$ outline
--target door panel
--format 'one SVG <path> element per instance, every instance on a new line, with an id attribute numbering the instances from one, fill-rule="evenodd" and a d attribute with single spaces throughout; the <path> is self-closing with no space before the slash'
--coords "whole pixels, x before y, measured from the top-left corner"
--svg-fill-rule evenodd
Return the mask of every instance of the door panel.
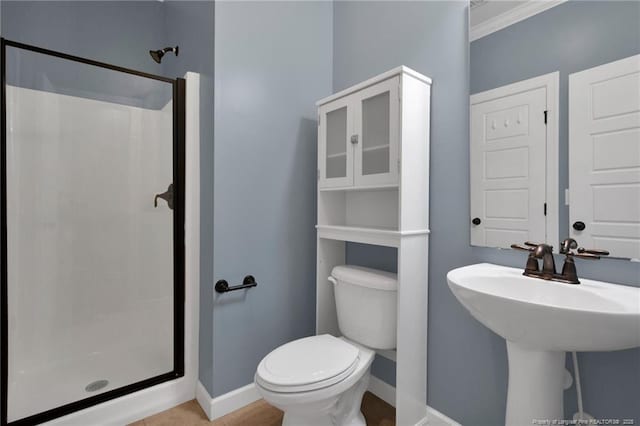
<path id="1" fill-rule="evenodd" d="M 184 214 L 184 120 L 183 81 L 153 76 L 2 40 L 5 56 L 3 90 L 5 132 L 2 136 L 3 177 L 6 236 L 3 250 L 3 302 L 7 305 L 2 318 L 7 340 L 2 376 L 6 408 L 0 423 L 36 424 L 182 375 L 183 368 Z M 165 193 L 171 183 L 175 191 Z"/>
<path id="2" fill-rule="evenodd" d="M 359 92 L 354 103 L 355 132 L 359 139 L 355 147 L 354 181 L 356 186 L 367 186 L 387 184 L 398 184 L 398 152 L 399 130 L 399 78 L 396 77 L 382 82 Z"/>
<path id="3" fill-rule="evenodd" d="M 546 126 L 544 120 L 544 113 L 546 106 L 546 88 L 535 89 L 506 96 L 502 95 L 471 105 L 471 144 L 470 148 L 471 162 L 471 218 L 478 222 L 471 225 L 471 245 L 508 248 L 512 243 L 528 240 L 543 242 L 547 241 L 544 209 L 546 180 Z"/>
<path id="4" fill-rule="evenodd" d="M 585 247 L 599 247 L 610 251 L 612 256 L 640 259 L 640 54 L 632 57 L 569 75 L 569 134 L 570 200 L 570 234 Z M 584 222 L 584 230 L 574 229 L 575 222 Z"/>
<path id="5" fill-rule="evenodd" d="M 350 140 L 352 125 L 352 108 L 347 97 L 322 106 L 319 109 L 318 156 L 319 188 L 344 187 L 353 185 L 353 150 Z"/>
<path id="6" fill-rule="evenodd" d="M 361 175 L 369 175 L 383 173 L 389 173 L 390 169 L 389 158 L 389 101 L 389 92 L 382 93 L 362 101 L 362 168 Z"/>
<path id="7" fill-rule="evenodd" d="M 326 165 L 326 178 L 338 178 L 347 176 L 347 165 L 346 148 L 344 142 L 344 137 L 347 133 L 347 106 L 330 112 L 326 114 L 327 140 Z"/>

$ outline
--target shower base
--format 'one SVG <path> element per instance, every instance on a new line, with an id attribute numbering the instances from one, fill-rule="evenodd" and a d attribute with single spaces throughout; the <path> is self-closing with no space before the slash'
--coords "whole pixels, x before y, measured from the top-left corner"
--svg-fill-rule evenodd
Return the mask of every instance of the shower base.
<path id="1" fill-rule="evenodd" d="M 123 347 L 105 352 L 95 353 L 63 363 L 58 363 L 46 369 L 18 372 L 17 377 L 9 383 L 8 395 L 9 421 L 16 420 L 86 398 L 90 397 L 169 372 L 173 369 L 173 353 L 168 349 L 152 351 L 144 348 Z M 108 384 L 100 389 L 90 392 L 85 389 L 87 385 L 100 380 L 108 380 Z"/>

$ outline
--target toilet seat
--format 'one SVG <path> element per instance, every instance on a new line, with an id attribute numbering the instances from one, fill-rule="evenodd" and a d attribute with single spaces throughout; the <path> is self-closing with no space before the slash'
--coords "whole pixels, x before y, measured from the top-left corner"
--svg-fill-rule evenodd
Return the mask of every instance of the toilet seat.
<path id="1" fill-rule="evenodd" d="M 295 340 L 277 348 L 267 355 L 259 364 L 256 375 L 256 382 L 264 388 L 275 392 L 290 393 L 311 391 L 331 386 L 342 381 L 353 373 L 358 365 L 360 349 L 344 340 L 330 335 L 319 335 Z"/>

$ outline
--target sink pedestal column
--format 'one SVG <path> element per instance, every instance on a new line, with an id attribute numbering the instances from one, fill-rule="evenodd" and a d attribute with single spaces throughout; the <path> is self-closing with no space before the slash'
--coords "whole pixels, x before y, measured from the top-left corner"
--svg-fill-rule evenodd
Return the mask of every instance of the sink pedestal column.
<path id="1" fill-rule="evenodd" d="M 524 348 L 515 343 L 507 341 L 507 346 L 509 369 L 507 404 L 505 424 L 509 426 L 532 425 L 534 420 L 546 420 L 563 419 L 563 390 L 565 359 L 565 352 L 547 351 L 540 351 Z"/>

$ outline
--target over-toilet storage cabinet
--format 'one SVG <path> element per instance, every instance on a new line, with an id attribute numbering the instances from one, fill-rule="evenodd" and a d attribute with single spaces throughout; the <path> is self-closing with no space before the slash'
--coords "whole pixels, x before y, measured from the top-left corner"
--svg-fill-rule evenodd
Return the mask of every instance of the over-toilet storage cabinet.
<path id="1" fill-rule="evenodd" d="M 403 66 L 394 69 L 318 101 L 318 152 L 317 287 L 316 333 L 339 336 L 333 288 L 327 280 L 334 266 L 346 263 L 346 245 L 350 242 L 397 248 L 398 282 L 398 334 L 396 351 L 383 351 L 378 354 L 396 361 L 396 422 L 401 426 L 417 424 L 426 418 L 427 362 L 427 297 L 429 210 L 429 152 L 430 78 Z"/>
<path id="2" fill-rule="evenodd" d="M 399 164 L 398 159 L 399 131 L 399 96 L 400 76 L 394 76 L 336 100 L 319 106 L 318 116 L 319 132 L 318 158 L 319 188 L 352 188 L 387 185 L 397 185 Z"/>

